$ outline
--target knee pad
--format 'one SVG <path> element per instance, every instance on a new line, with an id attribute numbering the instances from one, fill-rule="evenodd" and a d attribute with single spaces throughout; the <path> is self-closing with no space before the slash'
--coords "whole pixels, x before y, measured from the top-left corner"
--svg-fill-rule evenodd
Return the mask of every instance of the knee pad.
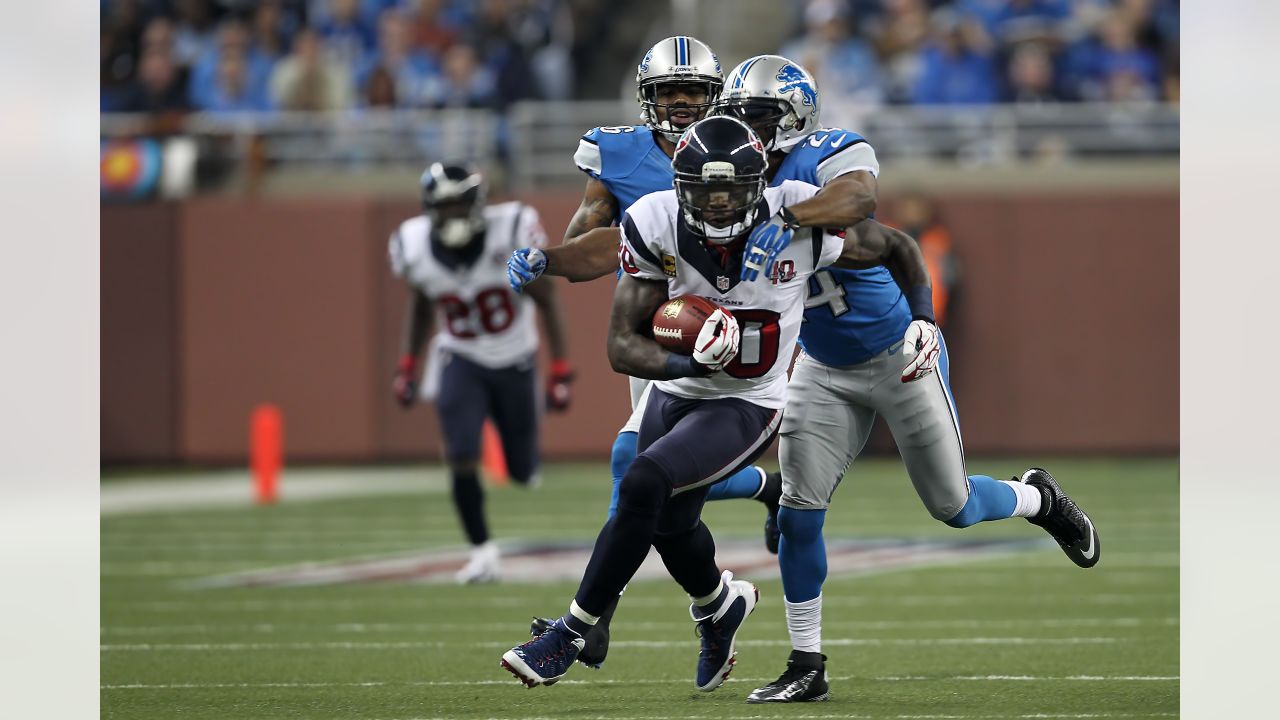
<path id="1" fill-rule="evenodd" d="M 826 510 L 799 510 L 784 506 L 779 508 L 778 517 L 779 526 L 784 538 L 794 543 L 808 543 L 820 539 L 825 519 Z"/>
<path id="2" fill-rule="evenodd" d="M 631 463 L 620 484 L 618 508 L 619 512 L 636 512 L 648 515 L 658 514 L 670 493 L 672 485 L 667 473 L 659 464 L 642 454 Z"/>

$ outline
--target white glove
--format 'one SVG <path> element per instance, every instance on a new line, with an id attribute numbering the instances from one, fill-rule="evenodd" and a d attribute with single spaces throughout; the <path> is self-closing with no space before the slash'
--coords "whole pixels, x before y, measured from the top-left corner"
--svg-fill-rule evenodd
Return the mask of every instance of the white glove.
<path id="1" fill-rule="evenodd" d="M 927 376 L 934 371 L 940 355 L 939 332 L 935 325 L 925 320 L 913 320 L 904 335 L 903 357 L 909 361 L 902 371 L 901 380 L 904 384 Z"/>
<path id="2" fill-rule="evenodd" d="M 722 370 L 737 354 L 740 340 L 739 329 L 736 319 L 729 313 L 718 307 L 705 321 L 699 333 L 692 356 L 697 363 L 713 371 Z"/>

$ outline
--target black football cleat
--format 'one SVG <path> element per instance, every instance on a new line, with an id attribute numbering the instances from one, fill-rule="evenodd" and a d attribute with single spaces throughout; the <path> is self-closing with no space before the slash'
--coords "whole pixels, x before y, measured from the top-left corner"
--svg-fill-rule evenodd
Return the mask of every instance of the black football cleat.
<path id="1" fill-rule="evenodd" d="M 778 522 L 779 503 L 781 495 L 781 473 L 767 473 L 765 484 L 758 498 L 766 507 L 767 513 L 764 528 L 764 532 L 766 549 L 772 554 L 778 554 L 781 534 Z"/>
<path id="2" fill-rule="evenodd" d="M 1021 482 L 1040 490 L 1042 498 L 1042 507 L 1040 513 L 1026 520 L 1045 529 L 1057 542 L 1072 561 L 1082 568 L 1090 568 L 1097 564 L 1100 557 L 1100 547 L 1098 534 L 1090 518 L 1064 492 L 1050 473 L 1040 468 L 1031 468 L 1022 475 Z"/>
<path id="3" fill-rule="evenodd" d="M 609 645 L 609 624 L 616 610 L 618 599 L 614 599 L 594 627 L 590 629 L 584 637 L 585 644 L 577 657 L 577 661 L 593 669 L 599 670 L 607 657 Z M 530 632 L 532 637 L 539 636 L 554 624 L 556 618 L 542 618 L 534 617 L 531 623 Z"/>
<path id="4" fill-rule="evenodd" d="M 829 699 L 829 687 L 827 682 L 825 664 L 826 656 L 820 653 L 792 650 L 787 662 L 787 668 L 779 678 L 765 686 L 755 689 L 745 701 L 750 704 L 805 702 L 825 701 Z"/>

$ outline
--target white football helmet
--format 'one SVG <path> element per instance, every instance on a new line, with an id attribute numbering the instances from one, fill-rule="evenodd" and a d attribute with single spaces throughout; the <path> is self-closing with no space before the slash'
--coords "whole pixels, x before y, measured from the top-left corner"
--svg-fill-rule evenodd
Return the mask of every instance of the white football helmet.
<path id="1" fill-rule="evenodd" d="M 805 137 L 820 128 L 819 95 L 816 82 L 810 73 L 797 63 L 778 55 L 759 55 L 747 59 L 731 70 L 716 106 L 715 114 L 731 115 L 748 123 L 760 136 L 768 151 L 787 151 Z"/>
<path id="2" fill-rule="evenodd" d="M 677 142 L 688 126 L 704 117 L 718 98 L 723 82 L 722 68 L 718 58 L 706 44 L 690 36 L 675 36 L 661 40 L 649 49 L 638 66 L 636 78 L 637 88 L 637 100 L 641 107 L 640 117 L 644 125 L 660 133 L 670 141 Z M 668 83 L 706 83 L 707 99 L 705 103 L 689 105 L 694 115 L 684 127 L 674 126 L 669 117 L 661 122 L 658 115 L 657 86 Z"/>

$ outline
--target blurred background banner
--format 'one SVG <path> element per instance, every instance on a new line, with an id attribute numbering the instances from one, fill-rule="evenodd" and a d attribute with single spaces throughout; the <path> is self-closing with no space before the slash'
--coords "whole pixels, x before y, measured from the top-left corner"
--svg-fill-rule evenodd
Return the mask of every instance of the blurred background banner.
<path id="1" fill-rule="evenodd" d="M 668 34 L 694 34 L 714 48 L 726 69 L 753 54 L 779 52 L 806 66 L 818 80 L 824 124 L 858 131 L 874 145 L 882 166 L 880 218 L 911 232 L 926 250 L 944 319 L 966 449 L 974 453 L 1176 453 L 1178 448 L 1178 306 L 1179 6 L 1176 0 L 677 0 L 666 2 L 581 0 L 103 0 L 101 52 L 102 457 L 103 463 L 243 463 L 248 415 L 259 402 L 276 403 L 289 421 L 289 461 L 359 462 L 440 458 L 435 414 L 430 407 L 403 412 L 388 397 L 403 312 L 403 290 L 386 269 L 386 239 L 400 221 L 417 213 L 418 176 L 429 161 L 467 159 L 484 168 L 497 197 L 533 204 L 555 244 L 581 198 L 583 176 L 571 160 L 579 135 L 594 127 L 637 123 L 634 68 L 647 46 Z M 562 286 L 580 395 L 593 400 L 546 419 L 542 445 L 547 459 L 603 458 L 629 410 L 624 379 L 610 371 L 603 347 L 611 281 Z M 1125 362 L 1133 348 L 1156 361 Z M 893 451 L 881 437 L 872 449 Z"/>

